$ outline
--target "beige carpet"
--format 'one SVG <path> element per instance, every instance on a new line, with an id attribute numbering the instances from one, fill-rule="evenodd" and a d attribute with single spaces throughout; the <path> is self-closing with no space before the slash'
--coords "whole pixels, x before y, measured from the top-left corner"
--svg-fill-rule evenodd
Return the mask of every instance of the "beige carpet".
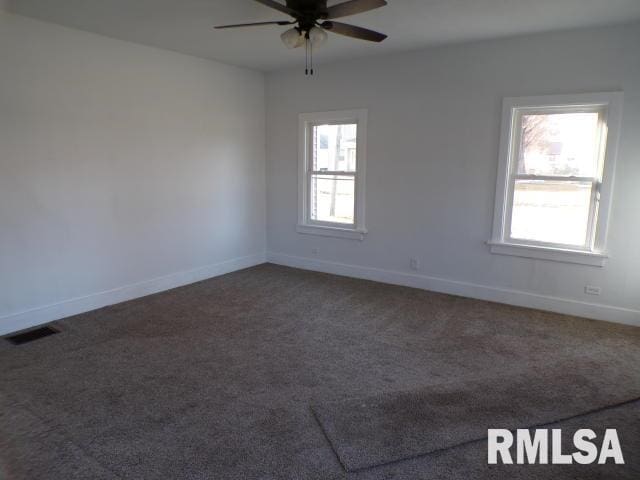
<path id="1" fill-rule="evenodd" d="M 593 381 L 612 369 L 637 381 L 640 362 L 640 329 L 540 312 L 410 289 L 269 265 L 265 265 L 57 322 L 63 333 L 17 347 L 0 341 L 0 478 L 15 479 L 248 479 L 465 479 L 470 478 L 547 479 L 640 479 L 640 405 L 634 403 L 562 422 L 556 428 L 618 427 L 627 466 L 582 466 L 486 467 L 486 442 L 474 442 L 352 474 L 346 473 L 311 410 L 311 406 L 348 399 L 422 390 L 436 385 L 542 372 L 554 366 L 570 371 L 578 365 L 593 365 Z"/>
<path id="2" fill-rule="evenodd" d="M 545 426 L 558 421 L 583 417 L 596 412 L 640 402 L 640 376 L 628 373 L 612 366 L 586 362 L 572 366 L 570 371 L 562 364 L 514 375 L 484 376 L 475 380 L 451 381 L 416 390 L 327 402 L 313 407 L 314 412 L 345 470 L 352 472 L 410 459 L 486 439 L 488 429 L 499 428 L 513 431 Z M 597 431 L 604 425 L 584 425 Z"/>

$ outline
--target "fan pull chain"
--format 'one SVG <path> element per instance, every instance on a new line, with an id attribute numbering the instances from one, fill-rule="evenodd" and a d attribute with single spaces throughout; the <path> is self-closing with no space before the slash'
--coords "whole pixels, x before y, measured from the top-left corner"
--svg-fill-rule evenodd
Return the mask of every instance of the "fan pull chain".
<path id="1" fill-rule="evenodd" d="M 304 73 L 305 75 L 309 75 L 309 39 L 305 37 L 304 43 L 305 53 L 304 51 L 305 57 L 305 62 Z"/>
<path id="2" fill-rule="evenodd" d="M 311 70 L 310 68 L 310 73 L 313 77 L 314 73 L 313 62 L 313 42 L 309 41 L 310 49 L 310 64 Z"/>
<path id="3" fill-rule="evenodd" d="M 306 31 L 305 38 L 305 54 L 306 58 L 305 75 L 314 75 L 313 60 L 313 44 L 309 37 L 309 33 Z"/>

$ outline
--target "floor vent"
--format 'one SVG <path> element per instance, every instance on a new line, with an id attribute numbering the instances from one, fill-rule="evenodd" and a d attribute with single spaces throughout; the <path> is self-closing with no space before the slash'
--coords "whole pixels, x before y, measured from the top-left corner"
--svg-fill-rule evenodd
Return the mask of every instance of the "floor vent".
<path id="1" fill-rule="evenodd" d="M 39 328 L 35 329 L 7 337 L 5 338 L 14 345 L 21 345 L 27 343 L 49 336 L 60 333 L 58 332 L 60 331 L 50 326 L 46 326 Z"/>

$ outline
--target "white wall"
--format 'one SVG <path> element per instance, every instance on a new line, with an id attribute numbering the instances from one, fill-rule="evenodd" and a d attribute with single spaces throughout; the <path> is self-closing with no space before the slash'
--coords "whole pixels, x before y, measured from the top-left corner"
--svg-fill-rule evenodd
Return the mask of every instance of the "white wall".
<path id="1" fill-rule="evenodd" d="M 270 74 L 267 78 L 267 127 L 268 241 L 269 258 L 280 263 L 348 274 L 593 317 L 640 324 L 640 39 L 640 24 L 626 26 L 540 35 L 437 48 L 417 52 L 318 66 L 316 78 L 305 78 L 301 68 Z M 605 269 L 493 255 L 485 243 L 491 235 L 497 169 L 502 97 L 606 91 L 625 91 L 625 109 L 609 244 L 611 258 Z M 370 232 L 363 242 L 300 235 L 295 232 L 297 196 L 297 122 L 299 113 L 367 107 L 369 111 L 367 178 L 367 226 Z M 412 256 L 420 259 L 422 266 L 419 276 L 410 275 L 408 258 Z M 603 287 L 602 297 L 585 296 L 584 289 L 587 284 Z"/>
<path id="2" fill-rule="evenodd" d="M 640 24 L 631 26 L 578 31 L 454 46 L 320 66 L 316 78 L 305 78 L 298 69 L 270 74 L 267 79 L 267 171 L 268 247 L 271 259 L 277 262 L 631 323 L 640 323 L 640 64 Z M 265 245 L 265 104 L 262 74 L 0 13 L 0 333 L 262 262 Z M 604 269 L 492 255 L 485 243 L 490 237 L 496 180 L 501 100 L 505 96 L 587 92 L 606 90 L 625 90 L 625 109 L 609 248 L 612 258 Z M 294 231 L 297 215 L 297 113 L 352 108 L 369 108 L 369 138 L 367 220 L 370 232 L 364 242 L 299 235 Z M 602 297 L 585 296 L 585 284 L 603 286 Z M 409 256 L 420 258 L 422 266 L 418 276 L 409 271 Z"/>
<path id="3" fill-rule="evenodd" d="M 263 74 L 90 34 L 7 14 L 0 14 L 0 333 L 198 279 L 261 261 L 265 247 L 265 118 Z"/>

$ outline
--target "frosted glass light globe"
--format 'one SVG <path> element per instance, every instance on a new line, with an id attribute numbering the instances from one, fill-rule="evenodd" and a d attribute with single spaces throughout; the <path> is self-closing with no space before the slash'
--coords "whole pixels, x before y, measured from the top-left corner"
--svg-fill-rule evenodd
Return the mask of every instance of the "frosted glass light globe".
<path id="1" fill-rule="evenodd" d="M 309 39 L 314 47 L 319 47 L 323 45 L 327 42 L 328 36 L 325 30 L 317 26 L 312 28 L 309 32 Z"/>
<path id="2" fill-rule="evenodd" d="M 287 48 L 292 49 L 300 47 L 304 44 L 305 40 L 304 36 L 295 28 L 291 28 L 283 33 L 280 38 Z"/>

